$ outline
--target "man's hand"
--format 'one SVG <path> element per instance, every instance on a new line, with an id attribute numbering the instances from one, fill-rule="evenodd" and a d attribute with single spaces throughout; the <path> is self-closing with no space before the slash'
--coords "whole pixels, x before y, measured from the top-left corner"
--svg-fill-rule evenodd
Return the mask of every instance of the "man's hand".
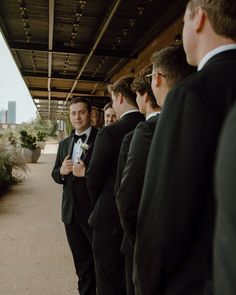
<path id="1" fill-rule="evenodd" d="M 73 175 L 77 177 L 84 177 L 85 175 L 85 169 L 86 171 L 85 163 L 80 159 L 78 159 L 78 163 L 75 163 L 73 166 Z"/>
<path id="2" fill-rule="evenodd" d="M 60 174 L 63 175 L 67 175 L 72 172 L 73 168 L 73 162 L 70 158 L 69 160 L 69 154 L 64 160 L 60 169 Z"/>

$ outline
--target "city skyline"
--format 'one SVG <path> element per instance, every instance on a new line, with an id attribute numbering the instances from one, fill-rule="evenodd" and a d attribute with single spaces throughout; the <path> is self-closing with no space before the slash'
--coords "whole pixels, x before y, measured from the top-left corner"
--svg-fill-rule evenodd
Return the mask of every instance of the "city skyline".
<path id="1" fill-rule="evenodd" d="M 0 109 L 0 123 L 7 124 L 16 124 L 16 101 L 8 101 L 8 108 L 6 109 Z"/>
<path id="2" fill-rule="evenodd" d="M 0 74 L 0 110 L 4 109 L 7 110 L 8 108 L 8 101 L 16 101 L 17 105 L 16 116 L 16 123 L 28 122 L 36 116 L 36 108 L 25 83 L 21 76 L 19 71 L 9 50 L 2 35 L 0 30 L 0 65 L 1 69 Z"/>

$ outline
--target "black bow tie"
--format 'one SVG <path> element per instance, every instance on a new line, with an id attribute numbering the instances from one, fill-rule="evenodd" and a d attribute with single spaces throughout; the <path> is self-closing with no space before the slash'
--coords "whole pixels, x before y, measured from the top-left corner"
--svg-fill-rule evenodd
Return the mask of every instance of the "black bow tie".
<path id="1" fill-rule="evenodd" d="M 74 143 L 77 143 L 78 139 L 79 140 L 80 138 L 83 143 L 86 139 L 86 134 L 78 135 L 74 134 L 73 138 L 74 136 Z"/>

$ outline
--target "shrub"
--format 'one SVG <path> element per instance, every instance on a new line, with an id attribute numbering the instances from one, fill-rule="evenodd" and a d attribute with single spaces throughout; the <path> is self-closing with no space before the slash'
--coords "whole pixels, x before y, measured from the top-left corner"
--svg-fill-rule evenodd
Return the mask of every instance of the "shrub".
<path id="1" fill-rule="evenodd" d="M 17 147 L 11 144 L 8 140 L 4 139 L 0 139 L 0 186 L 5 187 L 6 187 L 12 184 L 22 181 L 25 177 L 27 170 L 27 166 L 25 161 L 20 151 Z"/>
<path id="2" fill-rule="evenodd" d="M 21 129 L 23 129 L 28 132 L 27 133 L 32 135 L 36 137 L 38 132 L 42 132 L 45 133 L 46 137 L 49 136 L 54 136 L 57 130 L 58 126 L 56 121 L 47 120 L 43 119 L 38 116 L 37 117 L 29 122 L 22 123 L 21 125 Z"/>
<path id="3" fill-rule="evenodd" d="M 46 135 L 46 133 L 42 131 L 38 131 L 37 134 L 37 140 L 40 141 L 45 141 Z"/>
<path id="4" fill-rule="evenodd" d="M 27 131 L 23 130 L 21 130 L 20 133 L 21 146 L 24 148 L 27 148 L 31 150 L 35 150 L 37 147 L 36 141 L 36 137 L 33 136 L 28 134 Z"/>
<path id="5" fill-rule="evenodd" d="M 0 130 L 0 138 L 4 139 L 5 140 L 9 141 L 10 144 L 16 146 L 18 141 L 19 141 L 19 134 L 16 130 L 8 129 L 3 129 L 5 130 Z"/>

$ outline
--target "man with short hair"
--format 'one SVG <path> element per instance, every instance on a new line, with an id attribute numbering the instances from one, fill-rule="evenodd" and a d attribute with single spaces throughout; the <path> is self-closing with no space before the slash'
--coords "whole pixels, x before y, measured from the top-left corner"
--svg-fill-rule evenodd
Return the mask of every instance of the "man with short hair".
<path id="1" fill-rule="evenodd" d="M 106 126 L 111 124 L 115 122 L 116 122 L 117 118 L 116 119 L 116 114 L 112 106 L 112 102 L 108 102 L 104 107 L 104 125 Z"/>
<path id="2" fill-rule="evenodd" d="M 97 130 L 91 126 L 91 104 L 86 98 L 73 98 L 70 104 L 70 119 L 71 123 L 75 129 L 71 136 L 68 137 L 60 142 L 54 167 L 52 172 L 52 176 L 55 182 L 63 185 L 62 210 L 62 220 L 65 224 L 65 228 L 68 241 L 73 257 L 75 267 L 78 278 L 78 288 L 80 295 L 96 295 L 96 287 L 94 265 L 92 249 L 92 229 L 88 224 L 88 218 L 92 210 L 92 204 L 88 194 L 85 177 L 81 173 L 81 162 L 86 166 L 88 166 L 92 152 Z"/>
<path id="3" fill-rule="evenodd" d="M 127 160 L 123 169 L 122 179 L 118 190 L 116 199 L 122 226 L 124 230 L 123 250 L 126 255 L 127 286 L 131 287 L 127 290 L 127 294 L 134 294 L 132 283 L 133 254 L 134 250 L 138 209 L 142 191 L 147 159 L 153 135 L 159 117 L 160 107 L 156 104 L 163 106 L 164 100 L 169 90 L 175 85 L 192 73 L 195 69 L 187 64 L 185 54 L 183 48 L 178 46 L 171 46 L 155 52 L 152 57 L 153 67 L 163 74 L 153 79 L 152 88 L 150 78 L 151 74 L 144 73 L 134 81 L 132 85 L 133 89 L 136 93 L 136 100 L 140 110 L 146 117 L 146 121 L 139 123 L 133 132 L 132 138 L 128 133 L 125 137 L 122 144 L 121 155 L 123 150 L 127 150 L 126 145 L 128 145 L 128 151 Z"/>
<path id="4" fill-rule="evenodd" d="M 87 181 L 89 194 L 94 204 L 94 209 L 89 219 L 89 224 L 94 228 L 93 243 L 93 248 L 95 260 L 96 277 L 97 283 L 98 295 L 120 295 L 125 294 L 125 290 L 123 282 L 124 258 L 120 251 L 120 248 L 123 235 L 119 219 L 115 201 L 114 187 L 115 183 L 118 157 L 121 143 L 125 135 L 136 127 L 137 124 L 144 119 L 143 115 L 138 111 L 137 105 L 135 100 L 136 96 L 131 87 L 134 78 L 129 76 L 121 78 L 109 87 L 112 98 L 113 107 L 119 120 L 113 124 L 106 126 L 99 130 L 95 143 L 93 154 L 87 172 Z"/>
<path id="5" fill-rule="evenodd" d="M 99 127 L 100 129 L 100 112 L 98 108 L 93 106 L 91 112 L 91 126 L 93 126 L 93 127 L 98 129 Z"/>
<path id="6" fill-rule="evenodd" d="M 130 189 L 128 183 L 123 183 L 123 178 L 122 178 L 126 164 L 129 151 L 130 143 L 137 129 L 143 131 L 144 135 L 139 143 L 134 149 L 142 156 L 138 160 L 137 164 L 138 168 L 142 167 L 145 160 L 145 156 L 146 144 L 148 140 L 150 129 L 154 128 L 157 118 L 157 114 L 159 114 L 160 110 L 159 106 L 157 106 L 155 98 L 152 92 L 151 86 L 146 77 L 147 73 L 145 72 L 140 75 L 133 81 L 132 86 L 133 91 L 136 93 L 136 101 L 140 111 L 149 121 L 149 123 L 144 122 L 140 122 L 134 130 L 125 135 L 120 150 L 117 171 L 115 189 L 117 206 L 122 227 L 124 231 L 123 239 L 121 247 L 121 250 L 125 257 L 126 295 L 134 295 L 134 289 L 132 281 L 133 255 L 133 240 L 131 243 L 130 232 L 127 228 L 128 221 L 126 219 L 127 215 L 127 211 L 131 211 L 134 212 L 136 208 L 136 193 L 142 183 L 142 171 L 139 169 L 132 171 L 132 175 L 129 175 L 131 181 L 130 186 L 134 189 Z M 144 159 L 142 154 L 139 151 L 144 151 Z M 141 182 L 136 182 L 138 178 Z M 136 188 L 133 188 L 133 183 Z"/>
<path id="7" fill-rule="evenodd" d="M 184 14 L 183 43 L 188 63 L 198 67 L 198 71 L 173 88 L 168 94 L 156 129 L 150 149 L 138 217 L 134 262 L 135 272 L 136 294 L 189 295 L 212 294 L 212 252 L 215 217 L 215 198 L 213 188 L 213 168 L 218 139 L 225 117 L 236 98 L 236 75 L 234 74 L 236 66 L 236 0 L 189 0 Z M 153 68 L 153 77 L 160 74 Z"/>
<path id="8" fill-rule="evenodd" d="M 152 63 L 152 73 L 146 76 L 152 77 L 151 81 L 151 85 L 153 93 L 156 99 L 157 104 L 163 108 L 165 99 L 168 93 L 174 86 L 182 81 L 196 70 L 196 68 L 188 64 L 186 60 L 186 55 L 182 47 L 183 46 L 170 46 L 165 48 L 164 48 L 155 52 L 154 53 L 151 59 Z"/>

